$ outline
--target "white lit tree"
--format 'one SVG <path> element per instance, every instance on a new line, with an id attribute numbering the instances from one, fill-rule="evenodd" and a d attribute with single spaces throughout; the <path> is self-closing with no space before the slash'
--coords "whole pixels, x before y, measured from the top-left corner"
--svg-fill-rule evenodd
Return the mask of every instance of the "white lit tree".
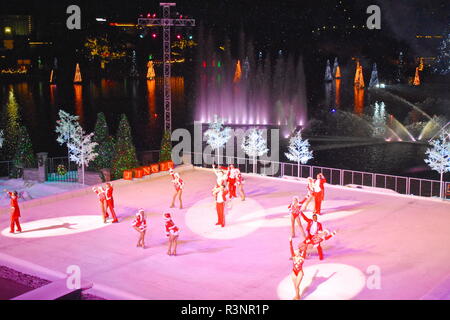
<path id="1" fill-rule="evenodd" d="M 220 165 L 220 150 L 227 142 L 231 136 L 231 128 L 227 127 L 224 127 L 224 120 L 219 117 L 216 114 L 213 122 L 209 124 L 209 128 L 204 134 L 207 144 L 214 150 L 216 150 L 217 160 L 217 164 Z"/>
<path id="2" fill-rule="evenodd" d="M 243 139 L 241 147 L 246 154 L 253 159 L 253 173 L 256 173 L 256 165 L 257 161 L 256 158 L 264 155 L 268 153 L 267 142 L 263 136 L 263 131 L 255 128 L 253 128 Z"/>
<path id="3" fill-rule="evenodd" d="M 440 196 L 443 197 L 444 195 L 443 176 L 445 172 L 450 172 L 450 138 L 450 132 L 448 132 L 443 134 L 437 139 L 430 141 L 431 148 L 427 149 L 425 153 L 429 156 L 424 160 L 428 165 L 431 169 L 437 171 L 440 175 Z"/>
<path id="4" fill-rule="evenodd" d="M 449 31 L 442 41 L 438 49 L 439 51 L 433 66 L 433 71 L 440 74 L 445 75 L 450 73 L 450 31 Z"/>
<path id="5" fill-rule="evenodd" d="M 70 142 L 68 142 L 69 154 L 69 159 L 77 164 L 82 170 L 82 183 L 85 184 L 85 167 L 88 167 L 89 163 L 96 158 L 98 154 L 93 149 L 99 144 L 91 141 L 94 133 L 86 134 L 82 128 L 78 126 L 72 136 Z"/>
<path id="6" fill-rule="evenodd" d="M 2 148 L 4 142 L 3 131 L 4 130 L 0 130 L 0 148 Z"/>
<path id="7" fill-rule="evenodd" d="M 57 125 L 55 130 L 58 135 L 57 142 L 61 145 L 70 143 L 73 136 L 75 132 L 80 126 L 78 122 L 79 117 L 75 115 L 72 115 L 60 109 L 59 114 L 59 120 L 56 121 Z M 69 146 L 68 149 L 68 154 L 70 158 Z"/>
<path id="8" fill-rule="evenodd" d="M 310 151 L 310 145 L 307 139 L 303 140 L 301 134 L 300 129 L 295 135 L 290 138 L 290 143 L 288 147 L 289 152 L 285 153 L 286 157 L 291 161 L 297 162 L 298 168 L 298 176 L 300 176 L 300 163 L 304 164 L 314 157 L 311 149 Z"/>

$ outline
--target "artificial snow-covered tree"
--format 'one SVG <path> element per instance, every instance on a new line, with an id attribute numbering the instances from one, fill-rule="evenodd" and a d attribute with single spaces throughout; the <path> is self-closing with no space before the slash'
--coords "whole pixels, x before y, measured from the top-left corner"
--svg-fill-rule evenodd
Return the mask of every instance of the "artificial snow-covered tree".
<path id="1" fill-rule="evenodd" d="M 96 142 L 91 141 L 94 133 L 86 134 L 82 128 L 78 126 L 75 131 L 71 139 L 68 143 L 69 153 L 69 159 L 77 164 L 82 170 L 82 183 L 85 184 L 85 167 L 88 167 L 89 163 L 95 159 L 98 155 L 94 150 L 95 146 L 97 146 Z"/>
<path id="2" fill-rule="evenodd" d="M 450 31 L 444 38 L 440 45 L 438 49 L 439 51 L 433 66 L 433 71 L 440 74 L 445 75 L 450 73 Z"/>
<path id="3" fill-rule="evenodd" d="M 378 74 L 377 69 L 376 63 L 374 63 L 373 66 L 373 68 L 369 84 L 369 88 L 371 88 L 379 86 Z"/>
<path id="4" fill-rule="evenodd" d="M 253 128 L 243 139 L 241 147 L 246 154 L 253 159 L 253 173 L 256 173 L 257 158 L 266 154 L 269 150 L 267 147 L 267 141 L 264 139 L 262 130 L 255 128 Z"/>
<path id="5" fill-rule="evenodd" d="M 216 150 L 217 160 L 217 164 L 220 165 L 220 148 L 222 148 L 231 137 L 231 128 L 227 127 L 224 127 L 224 120 L 219 117 L 215 114 L 213 122 L 209 124 L 209 128 L 204 134 L 207 144 L 214 150 Z"/>
<path id="6" fill-rule="evenodd" d="M 26 168 L 33 167 L 35 163 L 34 153 L 30 137 L 27 130 L 25 126 L 21 126 L 19 130 L 18 145 L 16 152 L 13 159 L 13 162 L 15 169 L 20 171 L 21 169 Z M 21 173 L 17 172 L 16 176 L 21 176 Z"/>
<path id="7" fill-rule="evenodd" d="M 111 168 L 111 163 L 114 156 L 114 138 L 110 136 L 108 127 L 104 113 L 100 112 L 97 116 L 97 120 L 94 131 L 93 141 L 97 143 L 93 151 L 99 155 L 92 161 L 92 166 L 97 170 L 99 170 L 107 168 Z"/>
<path id="8" fill-rule="evenodd" d="M 134 168 L 138 166 L 138 162 L 136 154 L 136 150 L 132 140 L 131 129 L 129 123 L 125 114 L 122 114 L 117 133 L 116 137 L 115 150 L 115 154 L 114 158 L 112 162 L 112 168 L 111 172 L 114 179 L 120 179 L 123 175 L 123 171 Z"/>
<path id="9" fill-rule="evenodd" d="M 59 114 L 59 120 L 56 121 L 57 125 L 55 130 L 58 135 L 57 141 L 60 145 L 67 144 L 71 141 L 72 137 L 79 126 L 80 126 L 78 122 L 79 117 L 68 113 L 60 109 Z M 69 149 L 68 149 L 68 155 L 70 158 Z"/>
<path id="10" fill-rule="evenodd" d="M 159 161 L 166 161 L 171 160 L 171 155 L 172 147 L 171 136 L 170 132 L 166 130 L 163 135 L 161 143 L 160 153 L 159 157 Z"/>
<path id="11" fill-rule="evenodd" d="M 308 162 L 309 160 L 313 158 L 313 154 L 310 149 L 310 145 L 307 139 L 303 140 L 301 134 L 300 129 L 295 135 L 290 138 L 290 143 L 288 147 L 289 152 L 285 153 L 286 157 L 291 161 L 297 162 L 298 168 L 298 176 L 300 176 L 300 163 L 304 164 Z"/>
<path id="12" fill-rule="evenodd" d="M 427 149 L 425 153 L 428 157 L 424 160 L 428 165 L 431 169 L 437 171 L 440 175 L 440 197 L 444 198 L 444 189 L 443 176 L 445 172 L 450 172 L 450 131 L 442 134 L 439 138 L 431 141 L 431 148 Z"/>

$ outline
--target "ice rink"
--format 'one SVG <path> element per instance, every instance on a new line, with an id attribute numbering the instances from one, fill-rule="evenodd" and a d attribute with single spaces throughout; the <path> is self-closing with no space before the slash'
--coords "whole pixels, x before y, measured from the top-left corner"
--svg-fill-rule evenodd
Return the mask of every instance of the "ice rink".
<path id="1" fill-rule="evenodd" d="M 51 280 L 64 277 L 68 266 L 79 266 L 83 280 L 94 282 L 94 287 L 87 292 L 110 299 L 293 299 L 294 292 L 290 277 L 292 262 L 289 258 L 290 216 L 286 208 L 294 195 L 303 196 L 306 192 L 305 182 L 245 175 L 245 188 L 247 200 L 234 199 L 226 212 L 226 228 L 214 225 L 217 219 L 211 190 L 215 182 L 215 175 L 205 168 L 180 172 L 185 183 L 183 198 L 184 209 L 168 209 L 174 191 L 169 175 L 158 178 L 115 187 L 116 212 L 121 223 L 104 225 L 99 214 L 98 200 L 94 193 L 74 198 L 50 203 L 23 210 L 21 222 L 24 233 L 9 235 L 9 215 L 0 215 L 0 264 Z M 337 231 L 337 235 L 324 244 L 325 259 L 321 262 L 314 250 L 304 264 L 304 277 L 301 287 L 302 299 L 450 299 L 450 203 L 438 200 L 326 185 L 322 214 L 319 218 L 324 228 Z M 169 211 L 181 231 L 176 257 L 167 255 L 167 242 L 162 214 Z M 140 207 L 147 212 L 147 249 L 136 248 L 137 232 L 130 226 L 134 215 Z M 296 244 L 300 242 L 300 233 L 297 228 Z"/>

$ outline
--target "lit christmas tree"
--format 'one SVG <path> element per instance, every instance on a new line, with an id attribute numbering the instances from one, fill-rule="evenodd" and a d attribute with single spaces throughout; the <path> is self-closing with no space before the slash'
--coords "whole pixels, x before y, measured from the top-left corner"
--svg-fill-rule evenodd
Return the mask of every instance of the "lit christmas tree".
<path id="1" fill-rule="evenodd" d="M 443 176 L 445 172 L 450 172 L 450 132 L 446 132 L 440 136 L 440 138 L 430 141 L 431 148 L 427 149 L 425 153 L 429 156 L 424 160 L 429 166 L 433 170 L 437 171 L 440 175 L 440 196 L 444 198 L 444 189 Z"/>
<path id="2" fill-rule="evenodd" d="M 94 150 L 95 146 L 97 146 L 97 143 L 91 141 L 94 133 L 86 134 L 85 133 L 81 126 L 78 126 L 75 131 L 69 143 L 67 144 L 69 149 L 69 159 L 77 164 L 82 170 L 82 184 L 85 184 L 85 167 L 88 167 L 90 162 L 94 160 L 98 155 Z"/>
<path id="3" fill-rule="evenodd" d="M 129 123 L 125 114 L 123 114 L 120 121 L 118 131 L 116 137 L 115 151 L 115 155 L 112 164 L 112 169 L 111 171 L 113 178 L 117 179 L 123 177 L 123 171 L 126 170 L 132 169 L 138 166 L 138 164 L 135 147 L 132 140 L 131 129 Z"/>
<path id="4" fill-rule="evenodd" d="M 327 60 L 327 64 L 326 67 L 324 80 L 327 82 L 334 80 L 333 79 L 333 78 L 331 70 L 330 62 L 331 61 Z"/>
<path id="5" fill-rule="evenodd" d="M 92 165 L 96 170 L 100 170 L 106 168 L 111 168 L 112 160 L 114 156 L 114 138 L 109 135 L 109 131 L 108 127 L 104 113 L 98 113 L 97 120 L 94 131 L 93 142 L 96 142 L 97 144 L 94 148 L 94 152 L 99 155 L 93 160 Z"/>
<path id="6" fill-rule="evenodd" d="M 35 163 L 35 159 L 32 145 L 30 137 L 27 130 L 25 126 L 21 126 L 19 130 L 18 147 L 15 155 L 13 161 L 15 167 L 20 168 L 26 168 L 33 167 Z"/>
<path id="7" fill-rule="evenodd" d="M 82 81 L 82 79 L 79 65 L 77 62 L 76 67 L 74 78 L 74 83 L 77 84 L 81 83 Z"/>
<path id="8" fill-rule="evenodd" d="M 340 67 L 338 63 L 338 58 L 336 57 L 334 62 L 333 71 L 333 75 L 335 79 L 339 79 L 341 78 L 341 74 Z"/>
<path id="9" fill-rule="evenodd" d="M 415 86 L 419 86 L 421 82 L 420 83 L 419 69 L 420 68 L 416 67 L 415 76 L 414 75 L 413 85 Z"/>
<path id="10" fill-rule="evenodd" d="M 266 154 L 269 150 L 267 147 L 267 141 L 263 137 L 263 131 L 255 128 L 253 128 L 243 139 L 241 147 L 246 154 L 253 159 L 253 173 L 256 173 L 257 158 Z"/>
<path id="11" fill-rule="evenodd" d="M 153 61 L 149 60 L 151 61 L 148 61 L 147 66 L 147 78 L 148 80 L 152 80 L 155 79 L 155 74 Z"/>
<path id="12" fill-rule="evenodd" d="M 5 108 L 3 108 L 2 114 L 0 118 L 1 125 L 4 129 L 3 136 L 4 137 L 2 153 L 4 160 L 13 160 L 16 153 L 18 147 L 18 143 L 20 132 L 20 117 L 19 106 L 15 98 L 12 88 L 9 92 L 8 97 Z"/>
<path id="13" fill-rule="evenodd" d="M 363 73 L 363 69 L 359 61 L 357 61 L 356 74 L 355 73 L 354 86 L 357 88 L 364 88 L 365 85 L 364 80 Z"/>
<path id="14" fill-rule="evenodd" d="M 450 73 L 450 31 L 447 35 L 443 40 L 438 48 L 439 52 L 433 66 L 433 71 L 440 74 L 445 75 Z"/>
<path id="15" fill-rule="evenodd" d="M 240 60 L 238 60 L 236 64 L 235 72 L 233 80 L 234 83 L 238 83 L 241 79 L 242 75 L 241 64 L 240 65 Z"/>
<path id="16" fill-rule="evenodd" d="M 220 148 L 222 148 L 231 137 L 231 128 L 227 127 L 224 127 L 224 120 L 215 115 L 214 118 L 214 122 L 209 124 L 209 128 L 204 134 L 207 144 L 214 150 L 216 150 L 217 158 L 217 164 L 220 165 Z"/>
<path id="17" fill-rule="evenodd" d="M 305 164 L 314 157 L 310 149 L 310 145 L 308 140 L 303 140 L 301 134 L 300 129 L 295 135 L 290 138 L 290 143 L 288 147 L 288 153 L 285 153 L 286 157 L 291 161 L 297 162 L 298 168 L 298 176 L 300 176 L 300 163 Z"/>
<path id="18" fill-rule="evenodd" d="M 378 87 L 379 85 L 378 75 L 376 63 L 374 63 L 370 81 L 369 84 L 369 88 Z"/>
<path id="19" fill-rule="evenodd" d="M 0 130 L 0 150 L 3 146 L 4 139 L 3 134 L 3 130 Z"/>
<path id="20" fill-rule="evenodd" d="M 169 131 L 165 131 L 162 138 L 160 152 L 159 161 L 166 161 L 171 160 L 171 154 L 172 148 L 171 135 Z"/>
<path id="21" fill-rule="evenodd" d="M 248 79 L 249 74 L 250 70 L 250 65 L 248 57 L 246 57 L 244 61 L 243 67 L 244 75 L 244 79 Z"/>

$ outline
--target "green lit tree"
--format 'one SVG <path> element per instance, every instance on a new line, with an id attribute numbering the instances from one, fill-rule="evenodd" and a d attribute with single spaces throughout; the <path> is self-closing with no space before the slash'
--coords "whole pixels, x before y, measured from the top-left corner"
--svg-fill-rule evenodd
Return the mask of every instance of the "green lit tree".
<path id="1" fill-rule="evenodd" d="M 97 120 L 94 131 L 93 142 L 99 144 L 94 147 L 94 152 L 99 155 L 92 161 L 92 167 L 97 170 L 107 168 L 111 168 L 112 161 L 114 156 L 114 138 L 109 135 L 109 131 L 108 127 L 104 113 L 100 112 L 97 116 Z"/>
<path id="2" fill-rule="evenodd" d="M 161 144 L 159 160 L 162 161 L 172 160 L 171 159 L 172 144 L 171 141 L 171 135 L 169 131 L 165 131 L 163 136 Z"/>
<path id="3" fill-rule="evenodd" d="M 132 140 L 131 129 L 129 123 L 125 114 L 122 114 L 116 138 L 115 149 L 115 155 L 112 162 L 112 168 L 111 172 L 114 179 L 120 179 L 123 175 L 123 171 L 137 167 L 138 163 L 136 154 L 136 150 Z"/>
<path id="4" fill-rule="evenodd" d="M 25 126 L 19 126 L 19 132 L 17 144 L 17 148 L 15 154 L 13 158 L 13 163 L 14 167 L 12 173 L 12 177 L 17 177 L 21 176 L 24 168 L 29 168 L 35 166 L 35 158 L 33 149 L 30 137 L 27 130 Z"/>
<path id="5" fill-rule="evenodd" d="M 12 90 L 10 90 L 6 103 L 5 107 L 0 118 L 1 123 L 1 127 L 4 127 L 3 134 L 4 138 L 2 152 L 2 160 L 13 160 L 17 150 L 19 143 L 18 143 L 20 131 L 20 116 L 18 103 L 16 101 L 14 93 Z"/>

